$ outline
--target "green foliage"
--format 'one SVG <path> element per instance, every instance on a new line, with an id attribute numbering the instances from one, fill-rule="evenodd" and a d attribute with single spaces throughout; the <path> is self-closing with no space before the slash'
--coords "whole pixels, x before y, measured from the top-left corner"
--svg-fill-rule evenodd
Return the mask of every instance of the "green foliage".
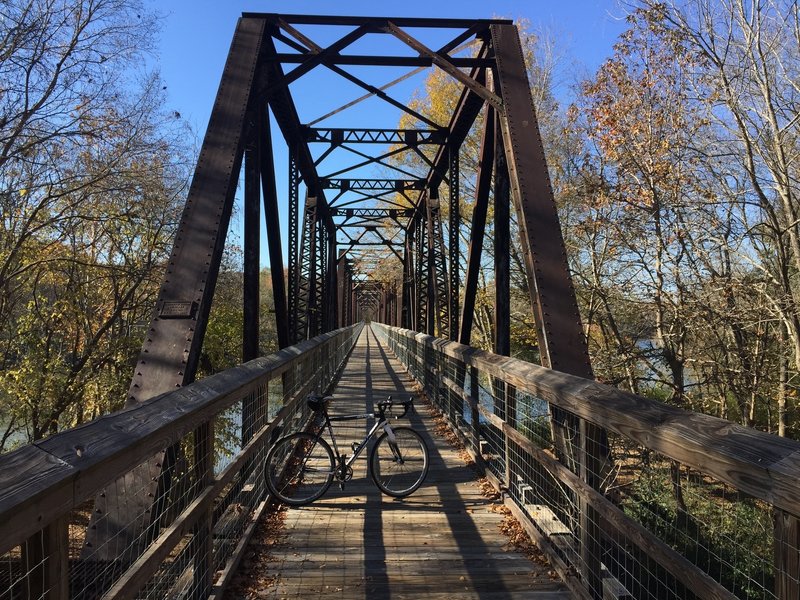
<path id="1" fill-rule="evenodd" d="M 759 501 L 740 495 L 721 484 L 712 484 L 695 478 L 682 481 L 682 497 L 686 509 L 681 509 L 674 493 L 668 466 L 653 465 L 650 469 L 646 469 L 631 486 L 623 505 L 624 512 L 644 526 L 741 598 L 763 598 L 763 588 L 772 589 L 772 517 L 770 508 Z"/>
<path id="2" fill-rule="evenodd" d="M 143 342 L 144 326 L 153 308 L 186 183 L 190 151 L 184 125 L 165 109 L 163 86 L 157 74 L 140 70 L 141 56 L 151 48 L 154 21 L 138 0 L 63 1 L 43 2 L 12 0 L 3 6 L 3 22 L 7 32 L 0 57 L 2 143 L 0 151 L 0 412 L 3 416 L 0 451 L 8 449 L 10 441 L 31 441 L 123 406 L 135 356 Z"/>

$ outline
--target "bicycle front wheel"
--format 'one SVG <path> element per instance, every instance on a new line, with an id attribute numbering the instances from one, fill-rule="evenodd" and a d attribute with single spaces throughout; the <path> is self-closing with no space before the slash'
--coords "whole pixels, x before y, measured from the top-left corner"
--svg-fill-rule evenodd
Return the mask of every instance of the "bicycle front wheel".
<path id="1" fill-rule="evenodd" d="M 395 497 L 404 497 L 416 491 L 423 482 L 428 472 L 429 462 L 428 450 L 423 439 L 415 430 L 405 427 L 393 428 L 395 441 L 391 441 L 387 433 L 383 433 L 378 439 L 370 454 L 370 470 L 372 479 L 379 489 L 386 494 Z"/>
<path id="2" fill-rule="evenodd" d="M 310 503 L 322 496 L 331 484 L 335 471 L 333 452 L 326 441 L 311 434 L 302 432 L 293 434 L 278 440 L 269 452 L 265 461 L 264 474 L 267 487 L 274 497 L 287 505 L 300 506 Z"/>

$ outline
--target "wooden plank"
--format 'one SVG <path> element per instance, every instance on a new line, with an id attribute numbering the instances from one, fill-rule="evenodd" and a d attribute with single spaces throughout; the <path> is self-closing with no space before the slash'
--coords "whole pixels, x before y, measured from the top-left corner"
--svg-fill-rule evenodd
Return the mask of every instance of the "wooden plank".
<path id="1" fill-rule="evenodd" d="M 543 505 L 525 504 L 524 508 L 536 525 L 547 537 L 559 535 L 572 535 L 571 530 L 562 522 L 558 518 L 548 506 Z"/>
<path id="2" fill-rule="evenodd" d="M 505 421 L 483 406 L 479 404 L 477 406 L 478 411 L 490 424 L 499 429 L 502 430 L 506 425 Z"/>
<path id="3" fill-rule="evenodd" d="M 0 456 L 0 541 L 0 554 L 19 545 L 39 531 L 56 516 L 64 514 L 74 506 L 73 485 L 77 470 L 72 466 L 34 445 L 30 445 Z"/>

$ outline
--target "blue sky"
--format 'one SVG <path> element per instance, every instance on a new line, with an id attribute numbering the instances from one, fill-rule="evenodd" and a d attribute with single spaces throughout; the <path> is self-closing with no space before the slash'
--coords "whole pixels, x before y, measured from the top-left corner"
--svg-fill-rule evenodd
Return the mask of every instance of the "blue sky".
<path id="1" fill-rule="evenodd" d="M 316 14 L 399 16 L 457 18 L 523 18 L 528 20 L 533 31 L 547 30 L 554 39 L 560 56 L 559 95 L 563 101 L 569 100 L 569 87 L 596 69 L 611 52 L 618 35 L 625 29 L 624 11 L 615 0 L 524 1 L 520 0 L 461 0 L 457 2 L 409 0 L 399 3 L 383 3 L 358 0 L 281 2 L 232 0 L 173 0 L 157 2 L 150 0 L 152 6 L 163 15 L 159 61 L 161 74 L 167 86 L 169 109 L 177 111 L 188 121 L 202 140 L 237 19 L 243 11 Z M 311 73 L 292 87 L 302 121 L 307 122 L 361 95 L 363 91 L 337 78 L 322 79 L 323 73 Z M 386 109 L 380 102 L 368 101 L 361 104 L 357 111 L 347 111 L 326 126 L 392 126 L 393 116 L 383 113 Z M 275 140 L 276 172 L 279 197 L 286 198 L 286 155 L 284 145 Z M 391 90 L 392 97 L 405 102 L 422 80 L 424 73 Z M 387 82 L 400 73 L 386 71 L 371 79 L 369 74 L 354 71 L 377 86 Z M 281 202 L 281 225 L 285 235 L 286 220 L 285 202 Z M 370 41 L 366 41 L 352 53 L 369 53 Z M 265 241 L 262 245 L 262 265 L 268 266 Z M 318 31 L 316 41 L 325 42 L 327 31 Z M 330 32 L 330 41 L 344 34 L 344 30 Z M 236 237 L 241 225 L 234 222 L 232 232 Z M 241 243 L 229 234 L 229 242 Z"/>

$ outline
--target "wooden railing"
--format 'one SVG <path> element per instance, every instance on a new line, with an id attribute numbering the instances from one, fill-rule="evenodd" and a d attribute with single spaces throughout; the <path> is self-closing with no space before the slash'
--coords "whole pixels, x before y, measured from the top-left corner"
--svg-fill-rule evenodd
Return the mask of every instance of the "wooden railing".
<path id="1" fill-rule="evenodd" d="M 612 387 L 407 330 L 376 324 L 372 326 L 420 383 L 498 489 L 506 494 L 506 503 L 550 556 L 554 565 L 576 594 L 588 598 L 774 598 L 790 600 L 800 599 L 800 534 L 797 523 L 800 512 L 800 443 L 620 391 Z M 600 429 L 603 438 L 588 444 L 583 433 Z M 589 507 L 600 519 L 593 530 L 587 514 Z M 602 448 L 602 456 L 586 456 L 586 448 Z M 600 464 L 600 473 L 587 473 L 587 465 Z M 560 409 L 566 418 L 551 418 Z"/>
<path id="2" fill-rule="evenodd" d="M 130 409 L 111 414 L 0 457 L 0 599 L 33 598 L 196 598 L 219 597 L 267 501 L 260 464 L 276 431 L 298 427 L 309 415 L 302 398 L 313 389 L 324 391 L 331 385 L 355 342 L 362 324 L 332 332 L 207 378 Z M 126 486 L 125 474 L 166 450 L 158 494 L 130 523 L 113 523 L 95 518 L 92 527 L 135 528 L 135 542 L 112 548 L 115 560 L 98 559 L 101 554 L 86 546 L 85 530 L 97 496 L 110 486 Z"/>

